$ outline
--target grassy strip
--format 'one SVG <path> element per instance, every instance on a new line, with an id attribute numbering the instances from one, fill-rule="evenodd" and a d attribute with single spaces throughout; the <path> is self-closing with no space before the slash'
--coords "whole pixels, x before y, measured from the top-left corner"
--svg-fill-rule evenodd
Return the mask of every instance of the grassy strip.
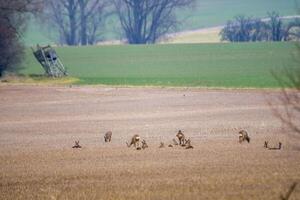
<path id="1" fill-rule="evenodd" d="M 80 81 L 78 78 L 72 77 L 52 78 L 47 77 L 42 75 L 16 75 L 18 76 L 13 75 L 9 75 L 2 78 L 1 78 L 0 82 L 6 84 L 4 83 L 13 84 L 17 84 L 44 85 L 69 85 L 78 83 Z"/>
<path id="2" fill-rule="evenodd" d="M 79 84 L 133 85 L 176 86 L 217 87 L 250 88 L 275 88 L 280 86 L 271 74 L 272 71 L 279 71 L 284 67 L 298 67 L 295 57 L 298 53 L 294 43 L 281 43 L 273 43 L 213 44 L 190 44 L 156 45 L 145 45 L 103 46 L 79 47 L 61 47 L 56 49 L 58 53 L 71 75 L 80 79 Z M 23 71 L 24 74 L 39 74 L 43 73 L 42 69 L 33 57 L 29 50 L 23 66 L 27 66 Z"/>

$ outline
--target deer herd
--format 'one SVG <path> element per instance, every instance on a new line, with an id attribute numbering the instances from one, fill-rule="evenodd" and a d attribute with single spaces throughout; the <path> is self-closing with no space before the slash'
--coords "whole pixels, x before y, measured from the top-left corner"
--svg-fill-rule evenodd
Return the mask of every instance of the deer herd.
<path id="1" fill-rule="evenodd" d="M 172 140 L 173 143 L 168 145 L 168 147 L 172 147 L 177 146 L 183 147 L 186 149 L 191 149 L 195 148 L 191 145 L 191 141 L 189 137 L 187 140 L 184 134 L 183 134 L 181 130 L 180 129 L 176 135 L 177 141 L 174 137 Z M 148 145 L 145 139 L 141 140 L 141 138 L 138 134 L 134 134 L 136 135 L 133 135 L 130 142 L 126 142 L 127 146 L 128 147 L 129 147 L 133 146 L 136 150 L 140 150 L 148 148 Z M 239 136 L 239 143 L 246 141 L 250 144 L 250 138 L 247 131 L 245 130 L 241 130 L 238 132 Z M 282 144 L 280 141 L 278 147 L 271 147 L 268 145 L 268 141 L 265 141 L 264 145 L 264 149 L 265 148 L 269 150 L 280 150 L 282 146 Z M 104 134 L 104 141 L 107 142 L 111 142 L 112 136 L 112 131 L 109 131 Z M 79 144 L 79 140 L 75 141 L 75 145 L 71 148 L 82 148 Z M 164 148 L 165 146 L 164 142 L 160 142 L 159 148 Z"/>

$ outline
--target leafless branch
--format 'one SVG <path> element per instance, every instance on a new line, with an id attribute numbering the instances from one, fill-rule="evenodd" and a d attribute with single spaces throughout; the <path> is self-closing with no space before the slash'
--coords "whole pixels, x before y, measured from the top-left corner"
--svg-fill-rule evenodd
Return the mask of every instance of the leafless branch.
<path id="1" fill-rule="evenodd" d="M 143 0 L 138 1 L 132 0 L 114 0 L 113 2 L 123 30 L 129 43 L 136 44 L 155 43 L 157 39 L 161 37 L 167 33 L 170 29 L 176 27 L 178 22 L 174 13 L 176 9 L 180 8 L 187 7 L 192 4 L 195 0 L 155 0 L 157 1 Z"/>
<path id="2" fill-rule="evenodd" d="M 293 131 L 300 134 L 300 120 L 299 122 L 300 116 L 300 67 L 299 66 L 295 67 L 286 67 L 282 70 L 277 72 L 273 71 L 272 74 L 273 76 L 281 86 L 281 91 L 280 95 L 277 99 L 277 103 L 280 103 L 283 107 L 283 109 L 280 109 L 275 106 L 273 102 L 269 102 L 275 116 L 279 119 L 285 124 Z M 300 54 L 300 48 L 298 44 L 297 47 L 298 54 Z M 295 59 L 299 62 L 299 57 Z"/>
<path id="3" fill-rule="evenodd" d="M 289 200 L 291 195 L 295 189 L 297 185 L 297 182 L 293 183 L 289 189 L 289 190 L 284 197 L 282 194 L 280 197 L 281 200 Z"/>

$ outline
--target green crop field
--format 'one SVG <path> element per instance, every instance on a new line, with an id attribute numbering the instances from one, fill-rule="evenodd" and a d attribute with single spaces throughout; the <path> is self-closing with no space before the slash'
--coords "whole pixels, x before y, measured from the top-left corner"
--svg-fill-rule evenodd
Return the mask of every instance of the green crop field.
<path id="1" fill-rule="evenodd" d="M 296 56 L 298 52 L 294 43 L 246 43 L 234 44 L 230 43 L 216 44 L 180 44 L 158 45 L 134 45 L 112 46 L 69 47 L 60 47 L 56 49 L 58 53 L 69 72 L 71 76 L 79 79 L 78 84 L 106 84 L 111 85 L 174 86 L 223 87 L 243 88 L 247 87 L 256 88 L 271 88 L 278 87 L 278 84 L 271 74 L 272 71 L 278 71 L 284 67 L 297 67 Z M 42 69 L 35 60 L 31 52 L 28 50 L 24 64 L 23 74 L 43 74 Z"/>
<path id="2" fill-rule="evenodd" d="M 226 0 L 196 0 L 196 3 L 192 9 L 181 9 L 177 10 L 178 17 L 181 22 L 175 31 L 183 31 L 222 25 L 226 23 L 226 21 L 231 20 L 235 16 L 241 14 L 256 17 L 266 17 L 267 12 L 274 11 L 279 12 L 283 16 L 297 14 L 296 2 L 300 3 L 300 0 Z M 54 36 L 52 25 L 50 29 L 44 26 L 42 30 L 40 26 L 37 26 L 38 22 L 33 20 L 30 24 L 28 31 L 25 38 L 25 43 L 28 45 L 34 45 L 38 43 L 43 44 L 52 43 Z M 112 16 L 110 20 L 108 21 L 102 37 L 107 40 L 115 39 L 119 39 L 121 31 L 115 16 Z"/>

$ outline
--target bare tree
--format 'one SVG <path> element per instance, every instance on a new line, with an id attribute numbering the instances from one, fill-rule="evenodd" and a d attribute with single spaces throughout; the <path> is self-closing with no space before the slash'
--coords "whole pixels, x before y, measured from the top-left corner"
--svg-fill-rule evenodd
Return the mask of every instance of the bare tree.
<path id="1" fill-rule="evenodd" d="M 106 14 L 105 16 L 105 9 L 109 6 L 109 2 L 105 0 L 78 0 L 79 4 L 80 12 L 80 35 L 81 45 L 93 44 L 98 41 L 97 40 L 97 35 L 99 27 L 103 24 L 104 20 L 107 16 Z"/>
<path id="2" fill-rule="evenodd" d="M 270 36 L 272 41 L 285 41 L 287 37 L 287 32 L 279 15 L 277 12 L 272 12 L 267 14 L 270 19 L 270 25 L 269 23 L 270 29 Z"/>
<path id="3" fill-rule="evenodd" d="M 123 30 L 127 39 L 128 43 L 133 44 L 138 44 L 155 43 L 157 39 L 164 35 L 177 25 L 178 22 L 175 14 L 175 10 L 179 8 L 183 8 L 191 5 L 194 0 L 133 0 L 113 0 L 116 11 Z"/>
<path id="4" fill-rule="evenodd" d="M 18 69 L 18 65 L 22 58 L 23 52 L 23 46 L 20 40 L 22 38 L 22 34 L 26 28 L 26 24 L 28 17 L 28 13 L 34 13 L 42 9 L 42 2 L 37 0 L 9 0 L 11 1 L 4 0 L 0 0 L 0 61 L 0 76 L 2 76 L 4 71 L 14 71 Z"/>
<path id="5" fill-rule="evenodd" d="M 255 24 L 254 21 L 251 17 L 247 17 L 243 15 L 240 15 L 235 17 L 234 21 L 228 21 L 227 24 L 222 30 L 220 34 L 222 36 L 222 40 L 227 40 L 233 42 L 241 42 L 250 41 L 251 39 L 251 34 L 255 32 L 254 30 L 253 32 L 254 27 L 253 26 L 254 24 L 261 25 L 257 23 L 257 20 Z"/>
<path id="6" fill-rule="evenodd" d="M 296 67 L 288 67 L 290 68 L 285 67 L 282 71 L 277 72 L 273 72 L 273 75 L 280 84 L 281 86 L 281 93 L 278 99 L 277 98 L 277 103 L 283 105 L 283 109 L 276 108 L 274 105 L 274 102 L 269 102 L 273 109 L 275 116 L 277 117 L 293 131 L 300 135 L 300 69 L 299 65 Z M 298 42 L 297 47 L 297 52 L 298 56 L 296 59 L 300 64 L 300 45 Z"/>
<path id="7" fill-rule="evenodd" d="M 296 18 L 288 23 L 283 23 L 282 17 L 278 13 L 274 12 L 268 13 L 268 18 L 264 19 L 256 19 L 251 17 L 247 17 L 243 15 L 236 16 L 233 20 L 228 21 L 226 25 L 220 32 L 221 38 L 222 40 L 226 40 L 232 42 L 238 42 L 261 41 L 280 41 L 295 40 L 299 40 L 300 36 L 300 21 Z"/>
<path id="8" fill-rule="evenodd" d="M 61 44 L 74 45 L 80 45 L 94 44 L 99 38 L 99 28 L 102 27 L 104 20 L 107 16 L 105 10 L 109 5 L 110 5 L 108 0 L 51 0 L 47 1 L 48 9 L 47 15 L 52 23 L 58 30 Z"/>
<path id="9" fill-rule="evenodd" d="M 91 15 L 89 20 L 88 20 L 86 32 L 87 38 L 87 43 L 90 45 L 92 45 L 96 43 L 101 40 L 101 27 L 103 30 L 105 23 L 105 21 L 108 15 L 104 13 L 103 9 L 105 8 L 103 7 L 98 7 L 98 12 L 97 12 L 93 15 Z M 83 43 L 82 45 L 84 45 Z"/>
<path id="10" fill-rule="evenodd" d="M 298 19 L 296 19 L 292 21 L 288 24 L 286 32 L 287 32 L 287 40 L 294 40 L 299 41 L 300 37 L 300 19 L 296 18 Z"/>
<path id="11" fill-rule="evenodd" d="M 59 31 L 60 38 L 60 42 L 63 44 L 72 45 L 77 45 L 78 43 L 77 34 L 79 26 L 78 21 L 78 14 L 79 4 L 77 0 L 48 0 L 50 1 L 45 1 L 47 5 L 48 10 L 47 15 L 48 18 L 52 23 Z"/>

